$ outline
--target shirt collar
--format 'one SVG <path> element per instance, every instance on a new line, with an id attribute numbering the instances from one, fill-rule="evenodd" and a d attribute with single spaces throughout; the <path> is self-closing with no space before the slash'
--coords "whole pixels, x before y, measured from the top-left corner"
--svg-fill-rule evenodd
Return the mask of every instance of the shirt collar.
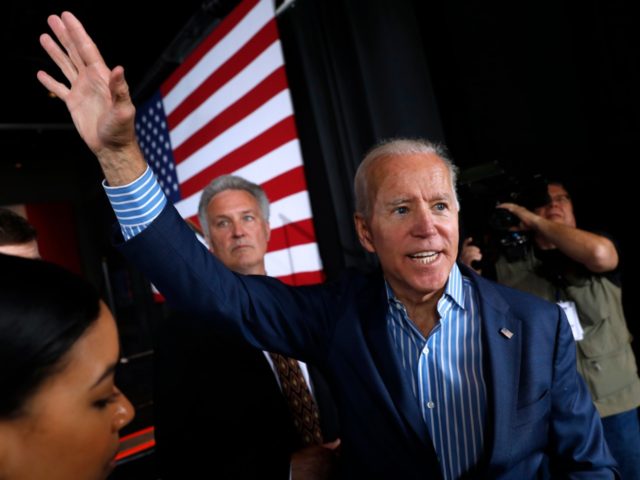
<path id="1" fill-rule="evenodd" d="M 438 304 L 439 306 L 445 296 L 452 300 L 458 307 L 464 310 L 465 302 L 462 275 L 458 266 L 454 263 L 445 287 L 444 297 L 439 300 Z M 385 278 L 385 285 L 388 302 L 390 306 L 401 306 L 404 311 L 404 306 L 401 301 L 397 299 L 389 284 Z"/>
<path id="2" fill-rule="evenodd" d="M 463 282 L 463 278 L 460 270 L 456 263 L 454 263 L 451 271 L 449 277 L 445 290 L 445 294 L 449 297 L 456 303 L 458 307 L 464 309 L 465 302 L 464 293 Z"/>

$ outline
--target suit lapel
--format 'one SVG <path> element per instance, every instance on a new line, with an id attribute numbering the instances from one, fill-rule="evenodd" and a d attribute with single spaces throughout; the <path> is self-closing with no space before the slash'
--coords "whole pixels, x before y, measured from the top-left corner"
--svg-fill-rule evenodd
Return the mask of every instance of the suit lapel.
<path id="1" fill-rule="evenodd" d="M 480 469 L 487 468 L 490 473 L 493 465 L 506 465 L 511 452 L 510 443 L 517 440 L 512 438 L 512 427 L 517 403 L 522 342 L 520 322 L 510 314 L 509 306 L 491 283 L 464 269 L 464 274 L 473 278 L 480 302 L 484 356 L 484 374 L 487 390 L 487 411 L 485 427 L 485 451 L 483 464 Z M 383 282 L 381 278 L 372 291 L 377 292 L 376 298 L 361 302 L 360 311 L 371 353 L 395 408 L 407 427 L 413 431 L 424 445 L 433 462 L 437 463 L 435 451 L 416 399 L 406 378 L 389 337 L 386 323 L 387 301 Z"/>
<path id="2" fill-rule="evenodd" d="M 437 462 L 433 445 L 419 407 L 418 402 L 412 390 L 405 373 L 399 361 L 397 353 L 392 345 L 388 330 L 386 316 L 388 305 L 384 283 L 381 276 L 372 291 L 376 292 L 375 298 L 368 297 L 369 301 L 361 302 L 360 312 L 365 328 L 365 332 L 370 351 L 378 371 L 383 380 L 395 408 L 407 427 L 415 433 Z"/>
<path id="3" fill-rule="evenodd" d="M 512 438 L 511 428 L 516 408 L 518 392 L 522 339 L 520 324 L 509 312 L 509 307 L 492 285 L 493 284 L 474 276 L 480 302 L 484 364 L 484 375 L 487 388 L 487 410 L 485 430 L 485 456 L 489 469 L 494 465 L 506 463 L 510 454 L 510 443 L 518 440 Z"/>

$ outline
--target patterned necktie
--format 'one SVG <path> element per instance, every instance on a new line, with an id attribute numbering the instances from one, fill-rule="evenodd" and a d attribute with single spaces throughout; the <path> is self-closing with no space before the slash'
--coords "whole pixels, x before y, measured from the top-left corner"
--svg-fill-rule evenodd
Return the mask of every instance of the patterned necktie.
<path id="1" fill-rule="evenodd" d="M 294 424 L 299 433 L 304 445 L 322 444 L 322 435 L 320 427 L 318 407 L 312 397 L 308 386 L 303 375 L 298 361 L 276 353 L 270 353 L 279 377 L 282 390 L 284 395 L 287 400 Z"/>

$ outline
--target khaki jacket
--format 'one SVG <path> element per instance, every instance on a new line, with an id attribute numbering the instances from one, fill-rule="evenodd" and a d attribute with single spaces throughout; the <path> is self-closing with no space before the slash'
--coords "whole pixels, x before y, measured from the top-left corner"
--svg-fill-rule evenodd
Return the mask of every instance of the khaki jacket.
<path id="1" fill-rule="evenodd" d="M 638 377 L 636 363 L 631 344 L 632 337 L 628 330 L 622 307 L 621 289 L 603 275 L 570 272 L 553 281 L 542 274 L 543 263 L 535 255 L 533 249 L 529 246 L 522 260 L 508 262 L 502 256 L 496 264 L 497 280 L 502 284 L 528 292 L 553 302 L 562 301 L 575 301 L 581 325 L 584 331 L 584 339 L 577 342 L 577 367 L 587 384 L 600 415 L 604 417 L 630 410 L 640 405 L 640 381 Z"/>

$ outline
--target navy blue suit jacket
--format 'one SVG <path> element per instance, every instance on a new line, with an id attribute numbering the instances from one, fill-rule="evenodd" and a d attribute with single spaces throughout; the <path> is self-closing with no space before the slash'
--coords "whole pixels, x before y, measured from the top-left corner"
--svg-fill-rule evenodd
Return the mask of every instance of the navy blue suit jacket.
<path id="1" fill-rule="evenodd" d="M 403 375 L 386 328 L 387 305 L 382 274 L 365 275 L 350 270 L 336 283 L 305 287 L 289 287 L 272 278 L 231 273 L 200 244 L 172 206 L 168 206 L 147 229 L 120 247 L 126 256 L 148 276 L 170 302 L 191 310 L 205 321 L 215 321 L 219 330 L 244 338 L 258 348 L 275 351 L 313 363 L 323 370 L 336 402 L 341 426 L 343 471 L 345 478 L 415 479 L 440 478 L 440 468 L 418 403 Z M 603 439 L 601 423 L 584 383 L 576 371 L 575 347 L 567 321 L 557 306 L 485 280 L 466 270 L 462 273 L 472 277 L 479 296 L 488 400 L 484 458 L 467 478 L 534 479 L 544 455 L 548 455 L 554 478 L 614 479 L 614 463 Z M 514 333 L 510 339 L 499 332 L 504 327 Z"/>

